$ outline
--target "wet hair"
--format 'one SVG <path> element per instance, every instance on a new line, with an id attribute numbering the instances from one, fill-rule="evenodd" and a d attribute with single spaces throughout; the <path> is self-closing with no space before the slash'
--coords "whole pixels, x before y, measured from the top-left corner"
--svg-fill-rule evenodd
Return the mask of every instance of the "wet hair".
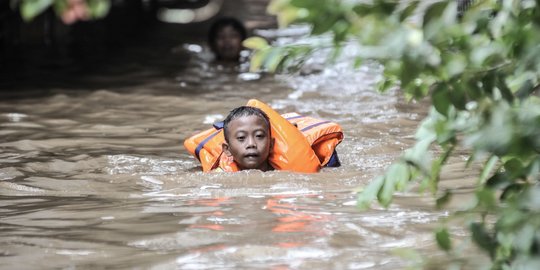
<path id="1" fill-rule="evenodd" d="M 214 22 L 211 26 L 209 30 L 208 37 L 208 43 L 210 47 L 214 53 L 217 51 L 215 42 L 219 31 L 225 27 L 230 26 L 234 28 L 241 36 L 242 41 L 247 38 L 247 31 L 243 23 L 236 19 L 231 17 L 222 17 Z"/>
<path id="2" fill-rule="evenodd" d="M 264 113 L 261 109 L 249 106 L 240 106 L 230 111 L 229 115 L 227 116 L 223 122 L 223 126 L 225 141 L 229 143 L 228 132 L 228 126 L 230 122 L 236 119 L 243 117 L 252 116 L 256 116 L 262 119 L 266 124 L 268 128 L 268 132 L 270 132 L 270 122 L 269 118 L 266 113 Z"/>

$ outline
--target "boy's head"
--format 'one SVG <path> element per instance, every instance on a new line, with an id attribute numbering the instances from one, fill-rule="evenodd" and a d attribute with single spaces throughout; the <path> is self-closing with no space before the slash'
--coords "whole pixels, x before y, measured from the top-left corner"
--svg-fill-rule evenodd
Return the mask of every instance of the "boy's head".
<path id="1" fill-rule="evenodd" d="M 258 169 L 263 171 L 272 170 L 268 160 L 274 141 L 271 137 L 271 131 L 269 118 L 263 111 L 257 108 L 248 106 L 242 106 L 232 110 L 226 118 L 223 125 L 225 141 L 223 144 L 223 150 L 226 155 L 233 157 L 240 170 L 253 169 Z"/>
<path id="2" fill-rule="evenodd" d="M 209 31 L 208 41 L 211 49 L 216 55 L 217 59 L 225 61 L 239 61 L 240 53 L 243 48 L 242 41 L 247 38 L 247 31 L 241 22 L 233 18 L 221 18 L 212 25 Z"/>

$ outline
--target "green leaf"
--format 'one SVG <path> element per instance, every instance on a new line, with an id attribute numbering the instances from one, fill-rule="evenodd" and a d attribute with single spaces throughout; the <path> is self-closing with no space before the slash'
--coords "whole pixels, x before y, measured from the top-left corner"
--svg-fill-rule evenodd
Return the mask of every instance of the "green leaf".
<path id="1" fill-rule="evenodd" d="M 398 187 L 402 190 L 403 188 L 410 179 L 410 174 L 407 165 L 402 163 L 395 163 L 389 167 L 385 175 L 385 180 L 383 185 L 378 194 L 378 199 L 381 204 L 386 207 L 390 204 L 394 193 Z"/>
<path id="2" fill-rule="evenodd" d="M 467 97 L 473 100 L 477 100 L 481 99 L 485 97 L 481 87 L 480 84 L 479 80 L 477 77 L 473 77 L 473 78 L 469 80 L 465 83 L 461 86 L 463 86 L 466 93 Z"/>
<path id="3" fill-rule="evenodd" d="M 502 172 L 498 172 L 489 178 L 486 182 L 486 186 L 493 189 L 504 189 L 513 183 L 513 181 L 509 178 L 508 178 L 507 174 Z"/>
<path id="4" fill-rule="evenodd" d="M 538 175 L 540 172 L 540 155 L 538 155 L 536 159 L 532 160 L 527 166 L 524 171 L 525 175 L 530 176 Z"/>
<path id="5" fill-rule="evenodd" d="M 442 16 L 441 19 L 446 26 L 448 28 L 452 26 L 456 23 L 456 21 L 458 14 L 457 1 L 448 1 L 448 3 L 446 6 Z"/>
<path id="6" fill-rule="evenodd" d="M 43 12 L 52 5 L 53 0 L 25 0 L 21 2 L 20 10 L 22 18 L 27 22 L 31 20 Z"/>
<path id="7" fill-rule="evenodd" d="M 395 9 L 398 5 L 398 1 L 380 1 L 378 4 L 378 6 L 376 8 L 377 11 L 388 16 L 389 15 L 393 13 Z"/>
<path id="8" fill-rule="evenodd" d="M 436 199 L 436 208 L 438 209 L 442 209 L 450 200 L 452 196 L 452 192 L 450 190 L 446 190 L 443 195 Z"/>
<path id="9" fill-rule="evenodd" d="M 447 63 L 443 66 L 443 70 L 446 72 L 448 79 L 458 76 L 464 72 L 467 66 L 467 59 L 462 55 L 464 54 L 456 53 L 450 53 L 447 56 L 449 59 Z"/>
<path id="10" fill-rule="evenodd" d="M 434 90 L 432 93 L 432 101 L 433 105 L 437 111 L 438 112 L 444 116 L 448 116 L 448 111 L 451 105 L 451 100 L 448 89 L 447 85 L 441 83 L 436 85 Z"/>
<path id="11" fill-rule="evenodd" d="M 418 78 L 413 81 L 413 83 L 409 84 L 407 88 L 406 87 L 406 92 L 412 94 L 412 95 L 415 99 L 420 100 L 427 96 L 429 94 L 431 85 L 433 85 L 434 84 L 428 80 L 431 78 Z"/>
<path id="12" fill-rule="evenodd" d="M 454 83 L 452 89 L 449 93 L 451 102 L 454 107 L 460 110 L 465 110 L 467 101 L 466 92 L 462 85 L 458 83 Z"/>
<path id="13" fill-rule="evenodd" d="M 496 79 L 497 81 L 496 74 L 493 72 L 488 72 L 482 79 L 482 86 L 485 93 L 489 93 L 489 94 L 493 93 L 493 88 L 494 90 Z"/>
<path id="14" fill-rule="evenodd" d="M 516 93 L 516 97 L 517 97 L 521 100 L 523 100 L 527 98 L 530 94 L 534 92 L 535 88 L 535 86 L 532 81 L 533 80 L 526 80 L 521 86 L 517 92 Z"/>
<path id="15" fill-rule="evenodd" d="M 286 7 L 290 5 L 290 1 L 292 0 L 271 0 L 268 5 L 266 10 L 269 14 L 274 15 L 278 14 L 281 10 L 285 9 Z"/>
<path id="16" fill-rule="evenodd" d="M 407 149 L 403 155 L 403 159 L 408 163 L 420 170 L 423 174 L 427 176 L 431 176 L 430 172 L 430 164 L 431 156 L 428 152 L 429 147 L 433 141 L 430 138 L 425 140 L 419 141 L 412 147 L 414 148 Z"/>
<path id="17" fill-rule="evenodd" d="M 452 124 L 453 118 L 452 120 L 450 115 L 448 119 L 443 119 L 439 120 L 435 123 L 434 127 L 436 134 L 436 142 L 441 146 L 445 147 L 449 145 L 454 144 L 456 140 L 456 131 L 453 127 Z M 453 106 L 451 106 L 450 105 L 448 114 L 451 115 L 455 110 Z"/>
<path id="18" fill-rule="evenodd" d="M 448 6 L 448 1 L 439 1 L 430 5 L 426 10 L 423 19 L 423 26 L 425 27 L 432 22 L 442 17 L 444 11 L 445 11 L 447 4 Z"/>
<path id="19" fill-rule="evenodd" d="M 472 237 L 475 242 L 476 242 L 478 246 L 485 250 L 493 257 L 496 245 L 495 246 L 495 241 L 493 238 L 487 231 L 484 224 L 482 223 L 475 222 L 470 224 L 470 229 L 472 233 Z"/>
<path id="20" fill-rule="evenodd" d="M 370 204 L 374 201 L 378 194 L 385 181 L 385 178 L 381 176 L 377 177 L 373 180 L 373 181 L 369 183 L 365 189 L 361 191 L 360 192 L 357 198 L 357 204 L 359 208 L 364 210 L 369 208 Z"/>
<path id="21" fill-rule="evenodd" d="M 525 196 L 521 196 L 517 199 L 519 199 L 519 209 L 526 209 L 527 212 L 531 213 L 535 213 L 535 216 L 538 217 L 538 213 L 540 213 L 540 186 L 536 185 L 525 185 L 526 184 L 522 185 L 522 187 L 527 189 L 522 193 Z"/>
<path id="22" fill-rule="evenodd" d="M 540 269 L 540 259 L 534 256 L 531 256 L 530 258 L 519 260 L 511 266 L 513 266 L 512 270 L 513 269 Z"/>
<path id="23" fill-rule="evenodd" d="M 417 8 L 420 1 L 412 1 L 408 3 L 405 9 L 403 9 L 400 13 L 400 21 L 404 22 L 403 21 L 413 15 Z"/>
<path id="24" fill-rule="evenodd" d="M 278 11 L 277 14 L 279 27 L 285 27 L 296 21 L 298 19 L 301 12 L 298 8 L 291 6 L 286 6 Z"/>
<path id="25" fill-rule="evenodd" d="M 516 237 L 514 242 L 515 244 L 515 248 L 519 249 L 522 252 L 526 254 L 532 251 L 531 249 L 536 248 L 533 245 L 535 241 L 536 235 L 538 228 L 536 228 L 531 224 L 525 224 L 527 225 L 521 227 L 516 233 Z"/>
<path id="26" fill-rule="evenodd" d="M 397 179 L 387 174 L 385 178 L 385 180 L 382 187 L 379 191 L 377 195 L 377 198 L 380 204 L 385 207 L 388 207 L 392 200 L 393 195 L 395 191 L 395 184 Z"/>
<path id="27" fill-rule="evenodd" d="M 471 153 L 469 157 L 467 159 L 465 166 L 466 168 L 470 168 L 472 164 L 476 159 L 476 153 L 472 152 L 474 153 Z"/>
<path id="28" fill-rule="evenodd" d="M 451 243 L 450 236 L 447 229 L 445 228 L 441 228 L 437 230 L 435 234 L 437 242 L 437 243 L 443 250 L 447 251 L 451 250 L 452 246 Z"/>
<path id="29" fill-rule="evenodd" d="M 257 50 L 252 54 L 250 62 L 250 72 L 256 72 L 260 70 L 263 66 L 263 64 L 266 58 L 270 51 L 270 48 L 266 48 L 261 50 Z"/>
<path id="30" fill-rule="evenodd" d="M 283 51 L 285 51 L 280 48 L 272 48 L 269 53 L 266 57 L 263 63 L 263 65 L 268 71 L 272 72 L 276 71 L 278 66 L 284 58 Z"/>
<path id="31" fill-rule="evenodd" d="M 513 158 L 511 159 L 510 159 L 504 163 L 504 168 L 507 173 L 513 178 L 525 178 L 526 176 L 525 171 L 525 167 L 522 162 L 518 159 L 517 158 Z"/>
<path id="32" fill-rule="evenodd" d="M 402 63 L 403 63 L 401 71 L 400 79 L 402 88 L 407 88 L 407 86 L 417 78 L 419 74 L 423 67 L 423 63 L 416 61 L 418 59 L 412 59 L 408 56 L 406 54 L 402 59 Z"/>
<path id="33" fill-rule="evenodd" d="M 528 186 L 528 185 L 521 183 L 513 183 L 505 188 L 501 194 L 500 196 L 501 200 L 508 200 L 520 195 L 524 193 L 523 192 Z"/>
<path id="34" fill-rule="evenodd" d="M 395 183 L 396 187 L 395 187 L 397 191 L 403 191 L 412 177 L 412 174 L 410 170 L 408 165 L 400 162 L 401 163 L 396 163 L 391 167 L 393 171 L 389 172 L 389 174 L 396 178 Z"/>
<path id="35" fill-rule="evenodd" d="M 325 16 L 324 20 L 321 20 L 319 24 L 317 24 L 313 25 L 312 32 L 313 35 L 320 35 L 325 33 L 331 30 L 334 25 L 338 22 L 338 18 L 331 16 Z"/>
<path id="36" fill-rule="evenodd" d="M 431 171 L 431 175 L 429 181 L 429 186 L 432 193 L 435 194 L 437 191 L 440 178 L 440 172 L 442 167 L 446 162 L 452 152 L 453 152 L 454 146 L 452 145 L 448 146 L 446 146 L 444 151 L 437 159 L 432 162 Z"/>
<path id="37" fill-rule="evenodd" d="M 352 10 L 357 15 L 360 17 L 365 17 L 372 14 L 373 10 L 372 9 L 368 4 L 364 3 L 359 3 L 353 7 Z"/>
<path id="38" fill-rule="evenodd" d="M 110 0 L 87 0 L 87 3 L 90 10 L 90 12 L 93 18 L 101 18 L 106 16 L 110 9 L 111 4 Z"/>
<path id="39" fill-rule="evenodd" d="M 476 191 L 476 197 L 478 200 L 480 206 L 482 206 L 487 209 L 491 209 L 496 206 L 497 202 L 495 198 L 495 194 L 493 190 L 488 188 L 480 188 L 482 189 Z"/>
<path id="40" fill-rule="evenodd" d="M 436 124 L 438 117 L 438 115 L 432 106 L 429 116 L 425 119 L 422 122 L 417 130 L 415 135 L 415 139 L 418 141 L 429 140 L 433 141 L 435 140 L 437 135 L 435 129 L 435 122 Z"/>
<path id="41" fill-rule="evenodd" d="M 242 43 L 243 46 L 250 49 L 255 50 L 261 50 L 266 48 L 270 46 L 269 45 L 265 38 L 258 37 L 252 37 L 245 39 Z"/>
<path id="42" fill-rule="evenodd" d="M 485 183 L 486 180 L 489 174 L 490 174 L 494 167 L 497 163 L 499 159 L 497 156 L 493 155 L 494 156 L 491 156 L 485 164 L 479 177 L 478 182 L 481 183 Z M 489 186 L 490 186 L 489 182 L 488 185 Z"/>
<path id="43" fill-rule="evenodd" d="M 509 88 L 508 87 L 502 76 L 498 75 L 500 76 L 497 77 L 496 84 L 504 99 L 508 101 L 508 102 L 512 102 L 514 98 L 513 94 Z"/>
<path id="44" fill-rule="evenodd" d="M 385 77 L 377 83 L 377 91 L 381 92 L 385 92 L 391 88 L 392 87 L 396 85 L 396 80 L 390 77 Z"/>

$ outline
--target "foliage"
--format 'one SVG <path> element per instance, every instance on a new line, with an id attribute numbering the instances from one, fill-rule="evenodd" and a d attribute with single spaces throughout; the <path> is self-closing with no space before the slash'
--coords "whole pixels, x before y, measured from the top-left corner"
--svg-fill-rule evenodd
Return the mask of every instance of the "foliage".
<path id="1" fill-rule="evenodd" d="M 470 217 L 469 230 L 473 241 L 490 255 L 494 269 L 520 268 L 529 269 L 540 269 L 540 136 L 540 100 L 537 96 L 540 86 L 540 0 L 408 1 L 383 0 L 361 1 L 329 0 L 272 0 L 268 11 L 277 15 L 280 24 L 306 23 L 312 27 L 311 35 L 331 34 L 334 49 L 337 53 L 346 42 L 359 42 L 364 50 L 357 60 L 375 59 L 385 66 L 384 78 L 377 87 L 382 91 L 398 85 L 406 97 L 418 99 L 430 96 L 432 104 L 430 113 L 417 129 L 415 145 L 403 153 L 400 159 L 359 193 L 358 200 L 360 207 L 367 208 L 375 198 L 383 206 L 390 205 L 394 192 L 403 190 L 414 182 L 437 197 L 437 207 L 444 207 L 451 197 L 453 190 L 440 190 L 439 185 L 441 170 L 456 147 L 466 148 L 470 155 L 467 167 L 474 161 L 485 163 L 475 184 L 475 204 L 455 215 Z M 290 56 L 304 58 L 318 49 L 318 45 L 274 47 L 262 41 L 247 40 L 246 45 L 255 50 L 252 61 L 254 67 L 274 71 L 286 66 Z M 442 250 L 452 251 L 451 236 L 443 226 L 434 233 Z M 465 2 L 473 2 L 463 13 L 457 6 Z M 441 151 L 433 151 L 435 144 Z"/>
<path id="2" fill-rule="evenodd" d="M 78 20 L 98 19 L 103 17 L 108 13 L 110 6 L 110 0 L 11 0 L 11 7 L 14 9 L 19 8 L 21 16 L 25 21 L 30 21 L 50 8 L 53 8 L 56 14 L 66 23 L 72 23 Z"/>
<path id="3" fill-rule="evenodd" d="M 252 55 L 250 62 L 250 71 L 254 72 L 262 69 L 275 70 L 279 68 L 284 68 L 295 69 L 302 65 L 307 56 L 313 53 L 314 49 L 312 46 L 303 44 L 285 45 L 278 47 L 272 47 L 265 39 L 258 37 L 251 37 L 243 42 L 245 47 L 256 49 L 256 53 Z"/>

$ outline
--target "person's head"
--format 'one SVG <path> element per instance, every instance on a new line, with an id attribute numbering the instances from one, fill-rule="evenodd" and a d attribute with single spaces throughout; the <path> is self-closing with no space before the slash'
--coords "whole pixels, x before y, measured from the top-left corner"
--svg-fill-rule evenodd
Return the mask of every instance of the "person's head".
<path id="1" fill-rule="evenodd" d="M 271 137 L 271 131 L 269 118 L 263 111 L 257 108 L 248 106 L 242 106 L 232 110 L 224 121 L 223 125 L 225 141 L 223 145 L 223 150 L 226 155 L 232 156 L 237 165 L 240 170 L 253 169 L 258 169 L 264 171 L 271 170 L 272 168 L 268 160 L 274 141 Z"/>
<path id="2" fill-rule="evenodd" d="M 240 53 L 243 48 L 242 41 L 247 38 L 247 31 L 241 22 L 236 19 L 228 17 L 224 17 L 214 22 L 210 28 L 208 38 L 209 45 L 218 60 L 227 61 L 238 61 L 240 57 Z"/>

